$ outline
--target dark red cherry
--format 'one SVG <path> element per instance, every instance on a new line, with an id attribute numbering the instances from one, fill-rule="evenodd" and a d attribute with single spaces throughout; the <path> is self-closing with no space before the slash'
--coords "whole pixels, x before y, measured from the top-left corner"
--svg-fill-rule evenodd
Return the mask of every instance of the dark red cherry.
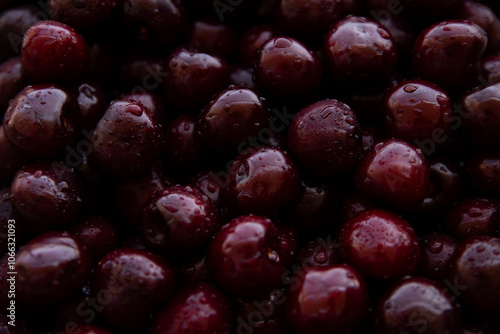
<path id="1" fill-rule="evenodd" d="M 216 207 L 207 197 L 190 187 L 175 186 L 166 189 L 160 193 L 153 193 L 151 198 L 143 209 L 140 227 L 141 233 L 146 245 L 157 251 L 170 253 L 181 252 L 185 252 L 192 253 L 206 245 L 218 229 L 217 212 Z"/>
<path id="2" fill-rule="evenodd" d="M 21 71 L 21 64 L 20 57 L 16 57 L 8 60 L 0 64 L 0 115 L 3 115 L 8 105 L 10 100 L 16 96 L 26 85 L 26 80 L 23 75 Z"/>
<path id="3" fill-rule="evenodd" d="M 448 211 L 447 218 L 447 230 L 459 240 L 463 240 L 470 237 L 479 236 L 493 236 L 498 229 L 497 220 L 500 215 L 500 203 L 491 198 L 479 197 L 472 197 L 463 200 L 457 203 Z"/>
<path id="4" fill-rule="evenodd" d="M 225 195 L 230 207 L 239 212 L 244 213 L 253 213 L 265 215 L 272 215 L 289 205 L 296 199 L 299 194 L 301 180 L 297 166 L 287 153 L 276 148 L 266 147 L 258 149 L 250 149 L 239 155 L 233 163 L 229 171 L 229 177 Z"/>
<path id="5" fill-rule="evenodd" d="M 2 159 L 2 164 L 0 164 L 0 181 L 3 182 L 10 183 L 12 179 L 19 169 L 21 169 L 28 161 L 26 155 L 18 150 L 8 139 L 5 134 L 4 127 L 2 124 L 0 127 L 0 156 Z"/>
<path id="6" fill-rule="evenodd" d="M 205 159 L 207 155 L 207 150 L 200 136 L 196 130 L 197 121 L 195 117 L 190 115 L 180 115 L 171 122 L 167 128 L 165 134 L 165 144 L 164 156 L 165 164 L 175 170 L 182 171 L 190 171 L 198 169 Z"/>
<path id="7" fill-rule="evenodd" d="M 376 317 L 375 324 L 378 333 L 383 334 L 416 333 L 453 333 L 458 334 L 460 327 L 460 311 L 456 303 L 444 292 L 444 288 L 424 278 L 415 277 L 403 280 L 393 286 L 379 302 L 375 312 Z"/>
<path id="8" fill-rule="evenodd" d="M 142 103 L 132 100 L 115 100 L 110 105 L 96 127 L 92 135 L 92 152 L 89 160 L 100 169 L 107 173 L 116 175 L 135 174 L 145 171 L 153 166 L 159 157 L 164 147 L 164 131 L 161 122 L 161 116 L 145 107 Z"/>
<path id="9" fill-rule="evenodd" d="M 481 154 L 469 159 L 466 164 L 467 175 L 474 187 L 486 193 L 496 196 L 500 195 L 500 154 Z"/>
<path id="10" fill-rule="evenodd" d="M 360 124 L 354 111 L 347 105 L 337 100 L 326 100 L 317 102 L 302 109 L 293 120 L 288 131 L 288 139 L 291 152 L 303 166 L 307 168 L 313 175 L 321 177 L 331 177 L 346 172 L 351 169 L 358 159 L 361 151 L 362 137 Z"/>
<path id="11" fill-rule="evenodd" d="M 151 334 L 169 334 L 192 333 L 202 333 L 223 334 L 230 333 L 232 326 L 232 317 L 231 304 L 225 295 L 215 287 L 207 283 L 197 283 L 184 288 L 178 292 L 167 305 L 154 316 L 151 330 Z"/>
<path id="12" fill-rule="evenodd" d="M 90 129 L 94 128 L 99 120 L 104 114 L 108 105 L 108 101 L 106 96 L 100 85 L 98 83 L 90 81 L 83 81 L 74 86 L 74 90 L 78 104 L 80 108 L 79 119 L 80 128 Z"/>
<path id="13" fill-rule="evenodd" d="M 481 76 L 489 83 L 495 83 L 500 81 L 500 55 L 493 55 L 483 58 L 481 65 Z"/>
<path id="14" fill-rule="evenodd" d="M 235 149 L 240 149 L 252 137 L 256 137 L 260 130 L 269 125 L 270 113 L 263 99 L 257 93 L 250 89 L 234 87 L 221 92 L 213 101 L 208 104 L 198 117 L 198 121 L 197 125 L 200 136 L 205 145 L 211 148 L 221 151 L 229 151 Z"/>
<path id="15" fill-rule="evenodd" d="M 447 276 L 450 263 L 458 245 L 458 242 L 452 237 L 446 234 L 436 232 L 424 237 L 420 242 L 420 248 L 421 252 L 420 257 L 420 264 L 418 272 L 419 274 L 424 276 L 429 279 L 442 282 Z"/>
<path id="16" fill-rule="evenodd" d="M 300 42 L 289 37 L 276 37 L 264 43 L 258 51 L 255 64 L 255 76 L 258 87 L 271 96 L 286 99 L 305 99 L 315 92 L 321 86 L 323 75 L 322 66 L 316 55 Z"/>
<path id="17" fill-rule="evenodd" d="M 24 307 L 36 305 L 50 305 L 61 301 L 70 294 L 81 289 L 86 282 L 91 269 L 91 260 L 85 247 L 76 238 L 65 232 L 48 232 L 37 237 L 22 247 L 16 254 L 15 270 L 17 271 L 16 280 L 16 298 Z"/>
<path id="18" fill-rule="evenodd" d="M 43 21 L 30 27 L 24 36 L 21 57 L 22 69 L 24 74 L 33 81 L 38 82 L 47 82 L 64 83 L 73 81 L 79 78 L 83 73 L 87 65 L 89 58 L 89 53 L 87 45 L 82 36 L 77 33 L 74 29 L 62 23 L 54 21 Z"/>
<path id="19" fill-rule="evenodd" d="M 476 85 L 478 76 L 480 73 L 480 66 L 481 58 L 486 47 L 487 39 L 485 32 L 477 25 L 464 21 L 444 21 L 429 27 L 421 33 L 414 45 L 413 54 L 413 60 L 414 74 L 418 76 L 442 86 L 446 89 L 461 91 Z"/>
<path id="20" fill-rule="evenodd" d="M 186 22 L 187 16 L 183 2 L 179 0 L 164 0 L 160 1 L 154 0 L 125 0 L 120 3 L 122 21 L 123 21 L 131 36 L 141 43 L 153 47 L 160 48 L 173 45 L 182 37 Z"/>
<path id="21" fill-rule="evenodd" d="M 476 24 L 484 30 L 487 35 L 488 40 L 487 44 L 486 53 L 490 54 L 494 54 L 500 51 L 500 20 L 488 6 L 484 4 L 472 1 L 464 1 L 456 15 L 457 18 L 464 19 Z"/>
<path id="22" fill-rule="evenodd" d="M 16 212 L 29 229 L 37 232 L 61 229 L 65 230 L 69 229 L 76 220 L 81 210 L 83 198 L 80 179 L 71 169 L 64 165 L 56 163 L 38 163 L 28 165 L 20 170 L 15 176 L 11 186 L 11 199 Z"/>
<path id="23" fill-rule="evenodd" d="M 94 272 L 92 286 L 92 296 L 97 302 L 104 320 L 112 327 L 121 333 L 137 333 L 145 330 L 151 313 L 155 311 L 161 304 L 166 302 L 173 292 L 175 287 L 175 274 L 170 265 L 157 255 L 148 252 L 132 249 L 118 249 L 106 255 L 99 263 Z"/>
<path id="24" fill-rule="evenodd" d="M 116 9 L 118 1 L 116 0 L 89 0 L 83 1 L 61 0 L 48 0 L 48 7 L 49 13 L 54 20 L 67 24 L 79 31 L 84 32 L 90 32 L 103 25 L 106 21 L 110 20 L 112 15 Z"/>
<path id="25" fill-rule="evenodd" d="M 473 313 L 482 317 L 493 317 L 497 315 L 500 309 L 500 239 L 485 236 L 487 237 L 476 237 L 470 238 L 460 244 L 454 255 L 448 277 L 458 291 L 459 297 L 463 302 L 463 306 L 468 306 Z"/>
<path id="26" fill-rule="evenodd" d="M 382 199 L 402 209 L 409 209 L 414 208 L 420 204 L 425 198 L 429 182 L 429 167 L 426 159 L 420 150 L 403 141 L 395 139 L 389 139 L 378 143 L 363 157 L 358 166 L 356 174 L 356 182 L 358 190 L 366 196 L 377 199 Z"/>
<path id="27" fill-rule="evenodd" d="M 161 192 L 175 183 L 165 173 L 163 163 L 157 162 L 151 169 L 146 172 L 136 176 L 119 180 L 115 185 L 114 192 L 114 202 L 116 211 L 122 220 L 132 227 L 137 228 L 140 222 L 141 212 L 144 206 L 150 198 L 152 194 Z"/>
<path id="28" fill-rule="evenodd" d="M 226 88 L 229 81 L 229 70 L 225 61 L 217 56 L 191 51 L 182 48 L 173 52 L 167 59 L 167 74 L 164 86 L 164 90 L 168 100 L 184 111 L 186 111 L 198 113 L 200 108 L 210 101 L 213 95 Z"/>
<path id="29" fill-rule="evenodd" d="M 288 209 L 283 212 L 286 223 L 291 225 L 301 232 L 315 233 L 319 230 L 326 229 L 330 229 L 336 221 L 338 213 L 339 201 L 339 191 L 330 185 L 303 181 L 299 197 L 294 203 L 290 205 Z"/>
<path id="30" fill-rule="evenodd" d="M 470 92 L 461 99 L 461 115 L 465 115 L 463 121 L 468 138 L 473 141 L 476 145 L 487 148 L 500 148 L 500 134 L 498 130 L 500 126 L 500 113 L 498 110 L 500 103 L 498 97 L 500 93 L 500 82 L 484 88 Z"/>
<path id="31" fill-rule="evenodd" d="M 97 263 L 105 255 L 113 250 L 118 246 L 119 238 L 118 230 L 107 220 L 101 217 L 90 215 L 86 215 L 73 227 L 72 232 L 81 242 L 86 248 L 94 263 Z"/>
<path id="32" fill-rule="evenodd" d="M 430 186 L 426 196 L 420 205 L 415 210 L 417 214 L 432 215 L 441 212 L 449 207 L 460 195 L 462 191 L 462 174 L 458 167 L 450 161 L 443 159 L 437 159 L 430 161 Z"/>
<path id="33" fill-rule="evenodd" d="M 210 246 L 208 257 L 208 264 L 214 280 L 223 288 L 236 296 L 247 297 L 253 297 L 270 291 L 280 286 L 283 281 L 283 275 L 287 267 L 293 262 L 297 247 L 296 236 L 292 228 L 281 226 L 276 226 L 270 219 L 258 216 L 251 215 L 237 217 L 222 227 L 216 235 Z"/>
<path id="34" fill-rule="evenodd" d="M 203 20 L 195 21 L 188 37 L 187 46 L 200 52 L 219 55 L 225 59 L 230 59 L 236 48 L 236 43 L 237 37 L 235 32 L 231 26 L 226 24 L 220 23 L 216 21 Z"/>
<path id="35" fill-rule="evenodd" d="M 369 85 L 387 82 L 392 74 L 398 62 L 398 57 L 395 45 L 390 34 L 383 26 L 376 22 L 362 17 L 350 16 L 340 21 L 332 27 L 326 35 L 323 47 L 323 51 L 331 76 L 341 84 L 362 85 Z"/>
<path id="36" fill-rule="evenodd" d="M 312 333 L 337 333 L 342 334 L 355 333 L 368 310 L 368 291 L 362 276 L 354 269 L 346 265 L 330 266 L 304 269 L 291 278 L 287 303 L 288 320 L 292 328 L 299 334 Z"/>
<path id="37" fill-rule="evenodd" d="M 324 1 L 316 0 L 282 0 L 278 14 L 278 16 L 284 31 L 293 35 L 297 35 L 304 38 L 316 38 L 323 35 L 332 23 L 336 22 L 343 14 L 342 1 L 334 0 L 328 0 Z"/>
<path id="38" fill-rule="evenodd" d="M 389 135 L 401 139 L 419 146 L 427 140 L 432 140 L 440 144 L 445 141 L 450 134 L 452 126 L 451 118 L 453 114 L 452 103 L 446 92 L 434 84 L 420 80 L 406 80 L 390 89 L 386 94 L 384 106 L 385 106 L 385 125 Z"/>
<path id="39" fill-rule="evenodd" d="M 374 209 L 362 212 L 350 219 L 343 227 L 340 233 L 339 240 L 343 255 L 347 263 L 358 269 L 367 276 L 379 280 L 393 280 L 415 273 L 419 263 L 420 251 L 417 236 L 409 223 L 402 218 L 388 211 Z"/>
<path id="40" fill-rule="evenodd" d="M 63 87 L 52 85 L 41 84 L 28 86 L 18 93 L 11 102 L 4 117 L 4 128 L 6 136 L 12 144 L 33 158 L 53 158 L 62 153 L 66 147 L 74 142 L 78 125 L 77 121 L 79 113 L 79 107 L 74 95 Z"/>
<path id="41" fill-rule="evenodd" d="M 257 51 L 264 43 L 278 35 L 278 31 L 276 27 L 271 25 L 257 25 L 249 28 L 242 33 L 239 38 L 239 54 L 240 60 L 244 65 L 248 66 L 252 66 L 257 56 Z"/>
<path id="42" fill-rule="evenodd" d="M 202 172 L 197 174 L 191 178 L 191 185 L 202 193 L 206 196 L 214 203 L 217 208 L 218 212 L 219 222 L 226 223 L 226 219 L 229 214 L 227 204 L 225 199 L 223 195 L 224 190 L 227 180 L 222 181 L 218 179 L 217 172 L 211 171 L 207 172 Z"/>
<path id="43" fill-rule="evenodd" d="M 170 116 L 167 112 L 165 104 L 162 98 L 158 95 L 153 92 L 147 91 L 136 91 L 132 90 L 131 92 L 121 95 L 121 100 L 130 100 L 137 101 L 141 103 L 153 114 L 158 116 L 158 119 L 161 124 L 164 124 L 166 118 Z"/>

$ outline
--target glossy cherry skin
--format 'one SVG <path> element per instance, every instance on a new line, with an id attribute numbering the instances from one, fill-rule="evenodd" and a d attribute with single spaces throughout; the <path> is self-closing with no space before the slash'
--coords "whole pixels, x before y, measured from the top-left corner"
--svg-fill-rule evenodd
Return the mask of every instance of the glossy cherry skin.
<path id="1" fill-rule="evenodd" d="M 330 228 L 335 221 L 338 213 L 337 210 L 339 206 L 339 193 L 337 189 L 329 185 L 302 181 L 301 193 L 298 198 L 288 209 L 283 212 L 286 223 L 293 226 L 298 230 L 302 232 L 315 233 L 319 230 Z"/>
<path id="2" fill-rule="evenodd" d="M 266 215 L 272 215 L 289 205 L 296 199 L 299 194 L 301 178 L 297 166 L 287 153 L 276 148 L 266 147 L 258 149 L 250 149 L 239 155 L 233 163 L 229 171 L 228 185 L 225 192 L 225 196 L 230 207 L 241 213 L 252 213 Z"/>
<path id="3" fill-rule="evenodd" d="M 457 203 L 448 211 L 447 218 L 447 230 L 459 240 L 463 240 L 469 237 L 482 236 L 493 236 L 498 229 L 497 222 L 498 216 L 499 218 L 500 203 L 491 198 L 477 197 L 471 197 L 463 200 Z"/>
<path id="4" fill-rule="evenodd" d="M 438 131 L 440 133 L 440 137 L 449 136 L 452 125 L 451 118 L 453 114 L 452 103 L 446 92 L 434 84 L 420 80 L 406 80 L 390 89 L 386 94 L 384 105 L 385 109 L 385 125 L 389 135 L 415 144 L 424 140 L 435 138 Z"/>
<path id="5" fill-rule="evenodd" d="M 288 99 L 305 99 L 319 88 L 322 82 L 323 75 L 322 70 L 322 66 L 315 54 L 300 42 L 289 37 L 276 37 L 265 42 L 257 52 L 256 62 L 254 66 L 256 83 L 266 94 L 279 98 Z"/>
<path id="6" fill-rule="evenodd" d="M 296 263 L 300 268 L 319 267 L 328 267 L 340 263 L 340 245 L 336 242 L 331 240 L 330 236 L 326 238 L 321 238 L 321 237 L 316 240 L 310 242 L 305 246 L 299 250 L 297 257 Z"/>
<path id="7" fill-rule="evenodd" d="M 344 258 L 347 263 L 358 269 L 367 276 L 379 280 L 394 280 L 414 273 L 418 267 L 420 252 L 417 236 L 409 223 L 402 218 L 388 211 L 375 209 L 362 212 L 355 216 L 344 225 L 340 233 L 339 240 Z"/>
<path id="8" fill-rule="evenodd" d="M 326 35 L 324 40 L 323 51 L 331 76 L 341 84 L 370 85 L 375 83 L 386 82 L 392 74 L 398 62 L 398 57 L 395 45 L 389 32 L 381 25 L 375 21 L 369 20 L 363 17 L 350 16 L 340 21 L 331 28 Z"/>
<path id="9" fill-rule="evenodd" d="M 33 4 L 28 5 L 18 6 L 2 10 L 0 17 L 0 61 L 4 61 L 12 57 L 18 56 L 22 46 L 22 38 L 27 29 L 41 20 L 39 13 L 41 8 Z M 15 1 L 17 5 L 21 1 Z"/>
<path id="10" fill-rule="evenodd" d="M 269 125 L 270 113 L 263 99 L 257 93 L 250 89 L 233 87 L 222 92 L 210 102 L 198 117 L 197 130 L 203 142 L 209 147 L 221 151 L 229 151 L 240 147 L 239 146 L 253 136 L 257 135 L 261 129 Z"/>
<path id="11" fill-rule="evenodd" d="M 89 158 L 91 162 L 104 172 L 115 175 L 136 174 L 144 171 L 151 167 L 158 159 L 164 147 L 164 134 L 160 115 L 154 113 L 138 101 L 130 100 L 115 100 L 110 105 L 96 127 L 92 135 L 92 152 Z"/>
<path id="12" fill-rule="evenodd" d="M 157 255 L 144 251 L 132 249 L 118 249 L 106 255 L 99 263 L 94 272 L 91 291 L 102 309 L 101 314 L 107 323 L 121 333 L 137 333 L 142 331 L 147 324 L 150 314 L 154 311 L 172 295 L 176 284 L 175 274 L 171 266 Z"/>
<path id="13" fill-rule="evenodd" d="M 413 66 L 415 75 L 435 83 L 447 89 L 460 91 L 469 88 L 477 83 L 477 78 L 480 73 L 480 64 L 481 58 L 486 47 L 487 39 L 485 32 L 478 26 L 471 23 L 460 21 L 444 21 L 429 27 L 421 33 L 414 45 L 413 54 Z M 457 72 L 457 68 L 463 69 Z"/>
<path id="14" fill-rule="evenodd" d="M 21 57 L 22 69 L 24 74 L 30 79 L 36 82 L 45 82 L 64 83 L 73 81 L 79 78 L 83 73 L 87 65 L 89 58 L 88 46 L 82 36 L 77 33 L 74 29 L 62 23 L 54 21 L 43 21 L 30 27 L 24 36 Z"/>
<path id="15" fill-rule="evenodd" d="M 236 48 L 236 41 L 237 37 L 232 27 L 228 25 L 220 23 L 216 21 L 201 20 L 194 23 L 189 35 L 187 44 L 191 49 L 210 54 L 216 54 L 226 59 L 230 59 Z"/>
<path id="16" fill-rule="evenodd" d="M 118 230 L 108 221 L 102 217 L 87 215 L 80 220 L 78 224 L 73 227 L 72 232 L 81 242 L 86 248 L 94 263 L 96 263 L 105 255 L 118 247 L 119 237 Z"/>
<path id="17" fill-rule="evenodd" d="M 98 83 L 90 81 L 82 81 L 75 86 L 73 90 L 80 108 L 80 114 L 79 121 L 80 127 L 87 129 L 91 129 L 95 127 L 97 123 L 104 114 L 108 106 L 108 101 L 106 96 L 100 85 Z"/>
<path id="18" fill-rule="evenodd" d="M 122 20 L 134 38 L 141 43 L 155 48 L 174 45 L 181 37 L 186 23 L 186 13 L 182 1 L 178 0 L 165 0 L 161 1 L 151 0 L 125 0 L 120 4 Z"/>
<path id="19" fill-rule="evenodd" d="M 74 141 L 78 127 L 77 120 L 79 109 L 78 104 L 73 94 L 64 88 L 53 85 L 40 84 L 38 85 L 28 86 L 18 93 L 11 102 L 4 117 L 4 128 L 6 136 L 12 144 L 33 158 L 54 158 L 64 151 L 65 147 Z"/>
<path id="20" fill-rule="evenodd" d="M 275 26 L 269 25 L 257 25 L 249 28 L 242 33 L 239 38 L 239 56 L 240 60 L 244 65 L 248 66 L 252 66 L 255 60 L 256 62 L 257 51 L 264 43 L 278 35 L 278 30 Z"/>
<path id="21" fill-rule="evenodd" d="M 362 276 L 353 268 L 347 265 L 336 265 L 324 267 L 304 269 L 291 278 L 292 285 L 290 285 L 287 306 L 288 320 L 292 328 L 298 333 L 355 333 L 368 310 L 368 291 Z"/>
<path id="22" fill-rule="evenodd" d="M 460 9 L 456 15 L 457 18 L 464 19 L 479 26 L 486 32 L 488 40 L 487 44 L 486 53 L 491 54 L 497 53 L 500 49 L 500 20 L 490 8 L 484 4 L 472 1 L 464 1 Z"/>
<path id="23" fill-rule="evenodd" d="M 175 183 L 165 173 L 163 164 L 159 161 L 148 171 L 139 175 L 119 180 L 115 185 L 113 195 L 116 212 L 118 212 L 122 220 L 132 227 L 137 228 L 140 222 L 142 209 L 153 193 L 159 193 Z"/>
<path id="24" fill-rule="evenodd" d="M 395 139 L 390 139 L 379 142 L 363 157 L 358 166 L 356 173 L 356 183 L 358 190 L 366 196 L 377 199 L 381 199 L 390 203 L 402 209 L 412 209 L 419 205 L 425 198 L 429 182 L 429 168 L 427 160 L 420 150 L 403 141 Z"/>
<path id="25" fill-rule="evenodd" d="M 500 83 L 495 84 L 469 93 L 461 100 L 462 111 L 466 116 L 463 121 L 468 138 L 476 144 L 486 148 L 500 148 L 500 131 L 497 130 L 500 125 L 500 112 L 498 112 L 498 107 L 500 103 L 497 98 L 500 93 Z"/>
<path id="26" fill-rule="evenodd" d="M 282 0 L 278 14 L 283 30 L 293 35 L 297 35 L 306 38 L 315 38 L 324 34 L 332 23 L 336 22 L 342 14 L 342 2 L 337 0 L 329 0 L 325 1 L 313 0 Z"/>
<path id="27" fill-rule="evenodd" d="M 171 122 L 168 126 L 165 133 L 165 142 L 164 159 L 166 164 L 176 170 L 180 171 L 185 170 L 192 171 L 202 164 L 207 154 L 207 150 L 196 128 L 197 126 L 197 120 L 194 116 L 188 115 L 180 115 Z"/>
<path id="28" fill-rule="evenodd" d="M 21 71 L 21 66 L 20 57 L 16 57 L 8 60 L 0 64 L 0 114 L 2 116 L 8 105 L 10 100 L 16 96 L 26 85 L 26 80 L 23 75 Z"/>
<path id="29" fill-rule="evenodd" d="M 394 285 L 379 302 L 375 312 L 376 316 L 375 325 L 377 329 L 377 333 L 384 334 L 415 333 L 423 333 L 427 334 L 436 333 L 445 333 L 456 334 L 460 333 L 460 311 L 456 303 L 454 303 L 448 295 L 443 292 L 443 288 L 424 278 L 415 277 L 403 280 Z"/>
<path id="30" fill-rule="evenodd" d="M 151 331 L 152 334 L 206 333 L 221 334 L 230 333 L 232 325 L 232 318 L 231 305 L 228 299 L 220 290 L 208 283 L 197 283 L 187 287 L 176 293 L 170 302 L 154 316 Z"/>
<path id="31" fill-rule="evenodd" d="M 10 183 L 12 179 L 19 169 L 20 169 L 26 164 L 28 160 L 25 154 L 21 152 L 13 146 L 6 136 L 3 125 L 0 128 L 0 157 L 2 157 L 2 163 L 0 166 L 0 181 L 3 182 Z"/>
<path id="32" fill-rule="evenodd" d="M 82 1 L 60 0 L 49 0 L 48 2 L 49 12 L 52 18 L 57 21 L 64 23 L 82 32 L 88 32 L 94 30 L 111 18 L 111 15 L 116 11 L 118 0 L 98 0 Z"/>
<path id="33" fill-rule="evenodd" d="M 460 294 L 459 297 L 463 302 L 463 306 L 468 306 L 474 314 L 482 315 L 480 317 L 491 316 L 495 316 L 500 311 L 500 239 L 492 237 L 474 237 L 468 239 L 460 244 L 451 263 L 448 279 L 456 285 Z"/>
<path id="34" fill-rule="evenodd" d="M 261 298 L 255 299 L 238 299 L 235 306 L 237 326 L 236 333 L 252 332 L 254 334 L 285 334 L 290 333 L 290 329 L 286 321 L 286 312 L 285 308 L 286 298 L 285 292 L 281 289 L 275 289 Z"/>
<path id="35" fill-rule="evenodd" d="M 143 210 L 141 219 L 140 230 L 146 245 L 157 251 L 169 253 L 184 252 L 192 253 L 207 244 L 218 228 L 217 214 L 217 210 L 213 203 L 205 196 L 190 187 L 175 186 L 166 189 L 160 193 L 153 194 Z"/>
<path id="36" fill-rule="evenodd" d="M 447 277 L 449 265 L 458 245 L 457 240 L 447 234 L 436 232 L 424 237 L 420 242 L 420 248 L 421 252 L 420 259 L 420 264 L 418 272 L 419 274 L 424 276 L 429 279 L 436 281 L 442 281 Z"/>
<path id="37" fill-rule="evenodd" d="M 75 292 L 82 288 L 90 274 L 91 266 L 91 260 L 85 247 L 73 236 L 65 232 L 48 232 L 37 237 L 26 244 L 16 254 L 16 261 L 15 268 L 17 272 L 16 281 L 16 298 L 22 306 L 35 305 L 50 305 L 61 301 L 71 293 Z"/>
<path id="38" fill-rule="evenodd" d="M 416 214 L 431 215 L 441 212 L 449 207 L 461 194 L 463 186 L 462 173 L 456 165 L 450 161 L 443 159 L 435 159 L 430 161 L 429 172 L 430 170 L 430 186 L 426 196 L 419 206 L 415 210 Z"/>
<path id="39" fill-rule="evenodd" d="M 323 100 L 308 106 L 301 110 L 291 122 L 288 132 L 288 140 L 291 152 L 304 167 L 315 176 L 328 177 L 344 173 L 351 169 L 358 159 L 361 151 L 362 141 L 361 128 L 355 112 L 347 105 L 337 100 Z"/>
<path id="40" fill-rule="evenodd" d="M 211 243 L 208 255 L 208 264 L 214 280 L 223 288 L 236 296 L 253 298 L 280 286 L 286 269 L 293 261 L 297 250 L 297 244 L 295 232 L 290 228 L 282 226 L 276 226 L 270 219 L 263 217 L 251 215 L 247 216 L 241 216 L 232 220 L 221 228 Z"/>
<path id="41" fill-rule="evenodd" d="M 138 101 L 148 109 L 152 114 L 157 115 L 158 119 L 161 124 L 164 124 L 165 120 L 168 116 L 165 104 L 162 98 L 154 92 L 138 90 L 139 91 L 133 90 L 132 91 L 121 95 L 121 100 L 129 100 Z"/>
<path id="42" fill-rule="evenodd" d="M 17 213 L 29 229 L 39 232 L 61 229 L 67 229 L 74 223 L 78 216 L 82 207 L 82 197 L 81 181 L 71 169 L 61 164 L 36 163 L 28 165 L 19 171 L 14 178 L 11 188 L 11 199 Z"/>
<path id="43" fill-rule="evenodd" d="M 164 91 L 169 101 L 184 111 L 194 112 L 198 113 L 200 108 L 210 101 L 210 98 L 215 94 L 226 88 L 229 80 L 229 70 L 225 61 L 217 56 L 191 51 L 182 48 L 173 52 L 167 59 L 167 74 L 164 86 Z"/>
<path id="44" fill-rule="evenodd" d="M 466 164 L 467 175 L 474 187 L 486 193 L 497 196 L 500 195 L 500 154 L 483 154 L 476 156 L 469 159 Z"/>

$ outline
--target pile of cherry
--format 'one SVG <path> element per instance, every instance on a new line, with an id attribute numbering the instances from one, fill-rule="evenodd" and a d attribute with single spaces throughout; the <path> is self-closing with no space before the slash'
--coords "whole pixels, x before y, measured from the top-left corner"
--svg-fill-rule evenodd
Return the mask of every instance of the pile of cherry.
<path id="1" fill-rule="evenodd" d="M 496 1 L 446 0 L 63 0 L 36 1 L 0 0 L 0 233 L 0 333 L 160 334 L 405 333 L 449 334 L 500 333 L 500 22 L 500 7 Z M 16 327 L 7 324 L 14 317 L 7 308 L 14 303 Z"/>

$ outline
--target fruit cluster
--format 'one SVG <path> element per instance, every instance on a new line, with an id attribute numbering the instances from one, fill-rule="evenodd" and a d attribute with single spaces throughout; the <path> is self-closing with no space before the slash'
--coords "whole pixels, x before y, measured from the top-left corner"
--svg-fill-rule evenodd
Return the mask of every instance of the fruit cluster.
<path id="1" fill-rule="evenodd" d="M 0 199 L 0 333 L 161 334 L 447 334 L 500 334 L 500 5 L 492 0 L 51 0 L 0 0 Z"/>

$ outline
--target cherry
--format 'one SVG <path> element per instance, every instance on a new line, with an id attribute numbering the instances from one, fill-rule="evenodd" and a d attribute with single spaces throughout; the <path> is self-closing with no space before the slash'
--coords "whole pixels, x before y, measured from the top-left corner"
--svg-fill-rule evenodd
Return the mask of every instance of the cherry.
<path id="1" fill-rule="evenodd" d="M 347 105 L 337 100 L 326 100 L 317 102 L 302 109 L 293 120 L 288 131 L 288 139 L 291 151 L 301 164 L 316 176 L 329 177 L 344 173 L 351 169 L 358 159 L 361 151 L 362 140 L 361 127 L 354 111 Z"/>
<path id="2" fill-rule="evenodd" d="M 185 288 L 177 293 L 167 305 L 154 316 L 151 332 L 153 334 L 201 333 L 225 334 L 230 332 L 232 325 L 231 306 L 227 297 L 215 287 L 207 283 L 196 283 Z"/>
<path id="3" fill-rule="evenodd" d="M 480 198 L 467 198 L 457 203 L 448 211 L 447 220 L 447 228 L 450 233 L 460 240 L 475 236 L 492 236 L 498 229 L 497 223 L 500 207 L 500 203 L 493 199 L 478 197 Z"/>
<path id="4" fill-rule="evenodd" d="M 288 320 L 292 328 L 298 333 L 354 333 L 368 310 L 368 292 L 362 276 L 354 269 L 346 265 L 335 265 L 325 267 L 309 268 L 299 272 L 292 278 L 287 303 Z"/>
<path id="5" fill-rule="evenodd" d="M 43 21 L 30 27 L 26 32 L 23 39 L 21 58 L 22 69 L 24 74 L 30 79 L 37 82 L 56 82 L 65 83 L 74 81 L 82 76 L 89 60 L 89 52 L 88 47 L 83 37 L 77 33 L 74 29 L 62 23 L 54 21 Z"/>
<path id="6" fill-rule="evenodd" d="M 236 296 L 251 297 L 268 292 L 275 288 L 279 287 L 286 269 L 293 261 L 297 249 L 296 236 L 293 230 L 287 227 L 275 225 L 270 219 L 258 216 L 250 215 L 235 218 L 221 228 L 210 245 L 208 256 L 208 264 L 214 280 L 223 288 Z"/>
<path id="7" fill-rule="evenodd" d="M 402 218 L 388 211 L 374 209 L 361 212 L 345 223 L 340 233 L 339 240 L 342 250 L 343 256 L 347 263 L 358 269 L 367 276 L 379 280 L 394 280 L 414 273 L 418 267 L 420 251 L 416 234 L 410 224 Z"/>
<path id="8" fill-rule="evenodd" d="M 446 234 L 436 232 L 424 237 L 420 242 L 420 247 L 421 251 L 420 260 L 419 273 L 429 279 L 437 281 L 442 281 L 447 277 L 449 265 L 459 243 L 454 238 Z"/>
<path id="9" fill-rule="evenodd" d="M 81 242 L 86 248 L 94 263 L 96 263 L 105 255 L 117 247 L 119 239 L 118 230 L 108 221 L 100 217 L 88 215 L 79 220 L 81 221 L 73 227 L 73 233 Z"/>
<path id="10" fill-rule="evenodd" d="M 26 80 L 23 75 L 21 69 L 21 62 L 20 57 L 16 57 L 8 60 L 0 64 L 0 115 L 3 115 L 8 105 L 10 100 L 16 96 L 26 85 Z"/>
<path id="11" fill-rule="evenodd" d="M 148 252 L 132 249 L 118 249 L 107 254 L 98 264 L 94 272 L 92 281 L 92 296 L 97 302 L 103 317 L 110 326 L 117 329 L 121 333 L 139 333 L 146 327 L 150 314 L 154 311 L 172 295 L 175 287 L 175 274 L 170 265 L 158 256 Z"/>

